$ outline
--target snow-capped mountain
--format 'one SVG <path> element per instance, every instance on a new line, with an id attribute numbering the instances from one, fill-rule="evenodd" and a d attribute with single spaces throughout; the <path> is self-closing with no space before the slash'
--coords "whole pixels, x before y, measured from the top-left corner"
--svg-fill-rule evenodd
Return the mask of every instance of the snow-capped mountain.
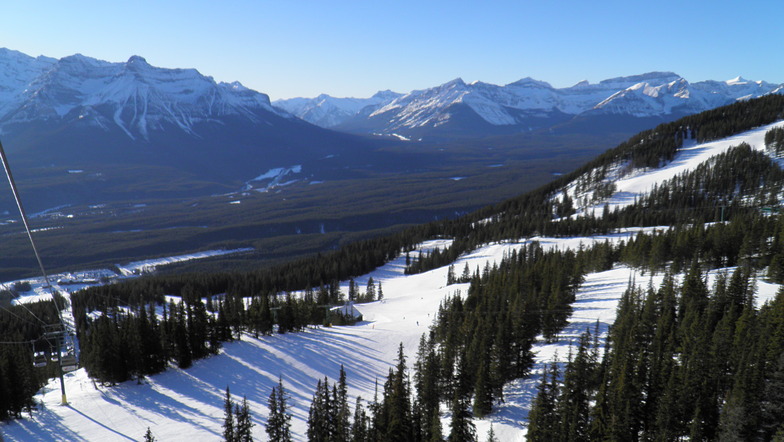
<path id="1" fill-rule="evenodd" d="M 323 94 L 315 98 L 297 98 L 278 100 L 272 103 L 276 107 L 318 126 L 328 128 L 337 126 L 359 114 L 369 114 L 399 97 L 404 95 L 388 90 L 378 92 L 369 98 L 338 98 Z"/>
<path id="2" fill-rule="evenodd" d="M 782 86 L 761 81 L 747 81 L 740 77 L 726 81 L 707 81 L 692 83 L 672 72 L 652 72 L 646 74 L 608 79 L 595 84 L 583 81 L 566 88 L 556 88 L 545 82 L 527 78 L 502 86 L 479 82 L 467 83 L 459 78 L 433 88 L 415 91 L 396 98 L 369 113 L 359 113 L 345 121 L 345 110 L 337 117 L 332 117 L 333 108 L 316 99 L 309 101 L 312 110 L 319 109 L 318 119 L 307 119 L 315 124 L 328 120 L 334 128 L 361 133 L 397 134 L 412 138 L 460 134 L 477 136 L 521 132 L 552 127 L 566 123 L 578 117 L 582 119 L 594 117 L 630 117 L 638 119 L 652 119 L 659 122 L 710 109 L 736 101 L 757 97 L 780 90 Z M 344 122 L 336 125 L 331 123 L 340 120 Z"/>
<path id="3" fill-rule="evenodd" d="M 300 163 L 310 175 L 328 155 L 352 160 L 356 155 L 341 155 L 360 150 L 369 151 L 369 140 L 320 128 L 272 106 L 267 95 L 247 88 L 239 83 L 220 83 L 194 69 L 171 69 L 152 66 L 139 56 L 133 56 L 125 62 L 108 62 L 78 54 L 59 59 L 29 56 L 16 51 L 0 48 L 0 135 L 12 161 L 20 169 L 39 173 L 34 180 L 41 189 L 30 198 L 40 204 L 60 204 L 116 198 L 145 197 L 145 190 L 176 197 L 218 193 L 237 188 L 263 171 Z M 49 178 L 57 182 L 66 170 L 85 170 L 84 178 L 69 175 L 67 184 L 47 185 Z"/>
<path id="4" fill-rule="evenodd" d="M 196 123 L 214 121 L 229 116 L 238 116 L 255 123 L 265 121 L 268 114 L 283 116 L 288 115 L 273 108 L 267 95 L 248 89 L 237 83 L 217 83 L 210 77 L 204 76 L 194 69 L 167 69 L 150 66 L 143 57 L 134 56 L 124 63 L 112 63 L 95 59 L 78 54 L 57 60 L 45 58 L 33 58 L 17 52 L 5 50 L 0 53 L 0 127 L 7 130 L 18 124 L 44 120 L 75 122 L 110 129 L 118 128 L 131 138 L 148 139 L 150 131 L 161 130 L 167 124 L 192 134 Z"/>

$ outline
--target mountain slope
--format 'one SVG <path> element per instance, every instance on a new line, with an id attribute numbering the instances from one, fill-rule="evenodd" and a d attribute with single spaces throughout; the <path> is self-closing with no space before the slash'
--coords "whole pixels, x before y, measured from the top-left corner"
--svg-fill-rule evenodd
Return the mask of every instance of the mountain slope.
<path id="1" fill-rule="evenodd" d="M 263 172 L 275 168 L 301 165 L 312 180 L 323 179 L 323 158 L 331 156 L 342 168 L 379 161 L 388 164 L 395 163 L 390 154 L 376 154 L 377 147 L 386 146 L 372 140 L 334 132 L 314 126 L 272 106 L 267 95 L 248 89 L 237 83 L 219 83 L 193 69 L 168 69 L 150 66 L 142 57 L 134 56 L 124 63 L 111 63 L 77 54 L 57 60 L 43 57 L 33 58 L 14 51 L 0 50 L 0 133 L 11 162 L 16 167 L 22 183 L 35 183 L 27 198 L 31 206 L 39 210 L 49 206 L 137 199 L 203 196 L 230 191 Z M 75 175 L 66 171 L 83 171 Z M 46 186 L 49 191 L 35 187 Z"/>
<path id="2" fill-rule="evenodd" d="M 346 109 L 338 110 L 315 99 L 308 102 L 311 110 L 318 109 L 318 119 L 308 120 L 316 124 L 320 121 L 330 121 L 330 126 L 345 131 L 362 133 L 395 134 L 416 139 L 447 138 L 457 136 L 481 136 L 509 134 L 564 126 L 574 120 L 578 123 L 577 127 L 590 126 L 593 121 L 603 121 L 604 128 L 625 123 L 631 118 L 641 128 L 731 103 L 781 91 L 781 86 L 760 81 L 752 82 L 739 77 L 725 82 L 705 81 L 692 84 L 676 74 L 668 72 L 652 72 L 646 74 L 608 79 L 595 84 L 584 81 L 568 88 L 554 88 L 548 83 L 527 78 L 502 86 L 479 82 L 467 83 L 459 78 L 433 88 L 411 92 L 379 106 L 371 112 L 361 112 L 348 119 Z"/>

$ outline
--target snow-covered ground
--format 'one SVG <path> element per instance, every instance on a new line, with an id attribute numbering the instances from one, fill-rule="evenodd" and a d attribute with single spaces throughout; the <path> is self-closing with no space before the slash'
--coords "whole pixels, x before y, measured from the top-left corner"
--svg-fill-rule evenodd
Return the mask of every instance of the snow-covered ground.
<path id="1" fill-rule="evenodd" d="M 220 355 L 196 362 L 192 368 L 183 371 L 175 368 L 148 378 L 139 386 L 134 380 L 112 388 L 95 385 L 82 369 L 66 375 L 66 385 L 70 406 L 60 406 L 59 384 L 53 380 L 36 398 L 45 405 L 30 418 L 4 424 L 0 428 L 7 440 L 139 440 L 149 426 L 158 440 L 220 440 L 223 417 L 223 393 L 228 385 L 235 397 L 247 396 L 254 416 L 256 439 L 265 440 L 264 426 L 270 390 L 280 376 L 290 393 L 293 416 L 292 424 L 298 440 L 304 440 L 308 410 L 317 380 L 326 377 L 336 379 L 341 363 L 346 367 L 350 397 L 361 395 L 365 401 L 372 399 L 377 379 L 382 384 L 395 358 L 398 346 L 402 341 L 411 367 L 420 336 L 427 331 L 442 299 L 459 291 L 467 293 L 467 284 L 446 285 L 447 267 L 416 275 L 404 276 L 405 256 L 400 258 L 354 281 L 362 288 L 370 277 L 383 283 L 384 300 L 357 306 L 366 320 L 354 326 L 309 329 L 305 332 L 260 338 L 244 337 L 243 341 L 226 344 Z M 585 329 L 599 321 L 604 333 L 614 319 L 617 302 L 635 271 L 622 267 L 589 276 L 579 290 L 571 322 L 556 344 L 536 345 L 537 367 L 551 360 L 556 352 L 561 359 L 566 359 L 568 347 Z M 513 382 L 505 390 L 506 402 L 485 419 L 476 421 L 478 435 L 483 439 L 491 423 L 501 441 L 524 440 L 527 411 L 535 392 L 536 376 L 531 379 Z M 497 262 L 512 251 L 536 239 L 544 248 L 574 248 L 600 241 L 619 241 L 635 234 L 641 229 L 631 229 L 620 233 L 598 237 L 544 238 L 487 245 L 458 260 L 454 266 L 459 272 L 467 262 L 470 268 L 483 268 L 486 262 Z M 447 246 L 449 239 L 423 243 L 422 249 Z M 634 279 L 644 288 L 648 283 L 648 277 L 638 276 Z M 447 433 L 449 420 L 446 416 L 443 423 Z"/>
<path id="2" fill-rule="evenodd" d="M 765 150 L 764 138 L 767 131 L 777 127 L 784 127 L 784 120 L 716 141 L 699 144 L 687 143 L 678 152 L 673 160 L 662 168 L 654 169 L 643 169 L 621 178 L 615 182 L 616 188 L 614 194 L 606 200 L 579 210 L 577 215 L 591 213 L 600 217 L 605 204 L 611 210 L 624 208 L 633 204 L 638 199 L 652 190 L 654 185 L 658 185 L 680 174 L 693 170 L 702 163 L 715 156 L 743 143 L 749 144 L 755 150 Z M 574 185 L 567 190 L 572 198 L 578 197 L 574 192 Z"/>
<path id="3" fill-rule="evenodd" d="M 66 295 L 85 288 L 107 283 L 115 279 L 136 277 L 153 271 L 159 267 L 171 264 L 225 255 L 249 252 L 252 248 L 228 249 L 211 250 L 168 257 L 156 258 L 116 265 L 117 273 L 113 270 L 107 269 L 98 269 L 47 275 L 53 289 Z M 19 297 L 13 300 L 15 304 L 21 303 L 36 302 L 51 298 L 51 291 L 47 288 L 43 277 L 38 277 L 0 283 L 0 288 L 7 289 L 19 283 L 30 283 L 30 291 L 19 293 Z"/>

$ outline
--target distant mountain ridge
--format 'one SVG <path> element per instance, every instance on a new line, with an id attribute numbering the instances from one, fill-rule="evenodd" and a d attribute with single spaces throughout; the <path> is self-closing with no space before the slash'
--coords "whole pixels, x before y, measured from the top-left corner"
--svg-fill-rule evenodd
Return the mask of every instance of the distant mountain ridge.
<path id="1" fill-rule="evenodd" d="M 548 83 L 527 77 L 504 86 L 500 86 L 481 82 L 466 83 L 459 78 L 435 87 L 397 96 L 390 94 L 385 95 L 386 101 L 380 105 L 376 95 L 373 102 L 350 116 L 351 111 L 360 107 L 339 106 L 340 100 L 351 100 L 355 104 L 362 99 L 338 99 L 323 95 L 315 99 L 278 100 L 272 104 L 319 126 L 329 120 L 329 127 L 355 133 L 396 134 L 412 138 L 442 136 L 454 133 L 471 136 L 497 135 L 557 127 L 576 119 L 594 118 L 609 119 L 628 118 L 664 121 L 714 108 L 734 102 L 784 90 L 784 85 L 745 80 L 741 77 L 726 81 L 706 81 L 691 83 L 673 72 L 651 72 L 645 74 L 607 79 L 593 85 L 585 80 L 566 88 L 555 88 Z"/>
<path id="2" fill-rule="evenodd" d="M 318 126 L 326 128 L 332 128 L 361 113 L 369 114 L 399 97 L 404 95 L 387 90 L 378 92 L 369 98 L 338 98 L 323 94 L 311 99 L 305 98 L 297 98 L 276 100 L 274 106 Z"/>
<path id="3" fill-rule="evenodd" d="M 60 58 L 34 57 L 0 47 L 0 136 L 11 161 L 21 174 L 35 174 L 21 179 L 25 185 L 38 187 L 31 198 L 34 207 L 124 199 L 164 197 L 189 197 L 222 193 L 239 187 L 261 173 L 276 168 L 302 165 L 302 180 L 323 180 L 326 168 L 341 170 L 356 162 L 367 163 L 378 140 L 327 130 L 306 122 L 272 106 L 267 95 L 245 87 L 239 83 L 218 82 L 194 69 L 171 69 L 152 66 L 141 56 L 132 56 L 125 62 L 108 62 L 78 54 Z M 84 174 L 67 174 L 68 170 L 85 170 Z"/>
<path id="4" fill-rule="evenodd" d="M 58 60 L 44 57 L 33 58 L 16 51 L 0 48 L 0 127 L 5 131 L 16 125 L 42 120 L 81 121 L 81 123 L 106 128 L 117 127 L 131 138 L 149 139 L 150 132 L 168 124 L 192 134 L 195 123 L 214 121 L 226 116 L 237 116 L 258 124 L 266 114 L 289 117 L 289 115 L 272 107 L 268 96 L 244 87 L 239 83 L 217 83 L 210 77 L 204 76 L 194 69 L 167 69 L 150 66 L 141 56 L 132 56 L 126 63 L 112 63 L 76 54 Z"/>

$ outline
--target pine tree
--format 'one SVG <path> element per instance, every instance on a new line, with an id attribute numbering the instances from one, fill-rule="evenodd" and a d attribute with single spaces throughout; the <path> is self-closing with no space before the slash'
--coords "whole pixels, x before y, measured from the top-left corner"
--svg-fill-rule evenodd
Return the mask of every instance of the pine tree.
<path id="1" fill-rule="evenodd" d="M 591 336 L 590 332 L 582 333 L 576 355 L 570 359 L 565 370 L 563 384 L 559 394 L 557 406 L 561 421 L 563 434 L 567 440 L 588 440 L 589 412 L 589 401 L 592 390 L 593 366 L 590 355 Z"/>
<path id="2" fill-rule="evenodd" d="M 390 373 L 390 378 L 388 379 L 389 391 L 385 391 L 384 406 L 388 411 L 388 419 L 386 433 L 386 439 L 392 441 L 404 441 L 411 440 L 413 433 L 410 399 L 410 391 L 402 342 L 399 347 L 398 353 L 396 370 Z"/>
<path id="3" fill-rule="evenodd" d="M 488 432 L 486 442 L 500 442 L 496 436 L 494 431 L 492 421 Z"/>
<path id="4" fill-rule="evenodd" d="M 533 402 L 528 417 L 528 440 L 533 441 L 547 441 L 556 440 L 559 420 L 557 411 L 558 401 L 558 364 L 554 361 L 544 368 L 541 381 L 538 387 L 538 393 Z"/>
<path id="5" fill-rule="evenodd" d="M 224 410 L 223 437 L 226 442 L 237 442 L 235 425 L 234 406 L 232 401 L 229 387 L 227 385 L 224 401 Z"/>
<path id="6" fill-rule="evenodd" d="M 266 426 L 266 432 L 271 442 L 288 442 L 292 440 L 290 430 L 290 425 L 291 416 L 288 412 L 288 394 L 283 386 L 281 377 L 278 385 L 273 387 L 268 401 L 269 415 Z"/>
<path id="7" fill-rule="evenodd" d="M 446 284 L 449 285 L 455 284 L 456 281 L 455 274 L 454 264 L 452 264 L 448 267 L 447 280 Z"/>
<path id="8" fill-rule="evenodd" d="M 348 298 L 349 302 L 353 302 L 357 300 L 357 296 L 358 292 L 357 286 L 353 278 L 349 280 Z"/>
<path id="9" fill-rule="evenodd" d="M 376 299 L 376 290 L 375 283 L 372 277 L 369 277 L 366 288 L 366 295 L 365 295 L 368 301 L 375 301 Z"/>
<path id="10" fill-rule="evenodd" d="M 147 430 L 144 437 L 144 442 L 155 442 L 155 440 L 156 440 L 151 431 L 150 427 L 147 427 Z"/>
<path id="11" fill-rule="evenodd" d="M 343 365 L 341 363 L 338 384 L 334 390 L 335 394 L 333 400 L 335 415 L 335 438 L 341 441 L 345 441 L 349 440 L 351 427 L 350 422 L 350 409 L 348 403 L 346 375 Z"/>
<path id="12" fill-rule="evenodd" d="M 236 419 L 235 435 L 234 442 L 252 442 L 252 427 L 255 425 L 252 421 L 250 410 L 246 397 L 243 397 L 242 405 L 236 404 L 234 407 Z"/>
<path id="13" fill-rule="evenodd" d="M 370 439 L 368 429 L 369 419 L 365 410 L 362 404 L 362 399 L 357 396 L 353 421 L 351 428 L 351 442 L 364 442 Z"/>
<path id="14" fill-rule="evenodd" d="M 476 441 L 476 431 L 472 419 L 468 404 L 468 400 L 460 397 L 456 394 L 452 404 L 452 419 L 450 425 L 450 433 L 448 439 L 451 442 L 467 442 Z"/>
<path id="15" fill-rule="evenodd" d="M 325 442 L 329 441 L 333 438 L 335 433 L 334 424 L 334 405 L 331 398 L 328 378 L 324 378 L 323 382 L 319 379 L 309 412 L 307 434 L 308 440 L 316 442 L 321 441 Z"/>
<path id="16" fill-rule="evenodd" d="M 439 414 L 436 413 L 432 415 L 430 424 L 428 428 L 428 433 L 429 437 L 425 440 L 428 442 L 443 442 L 443 437 L 441 421 Z"/>

